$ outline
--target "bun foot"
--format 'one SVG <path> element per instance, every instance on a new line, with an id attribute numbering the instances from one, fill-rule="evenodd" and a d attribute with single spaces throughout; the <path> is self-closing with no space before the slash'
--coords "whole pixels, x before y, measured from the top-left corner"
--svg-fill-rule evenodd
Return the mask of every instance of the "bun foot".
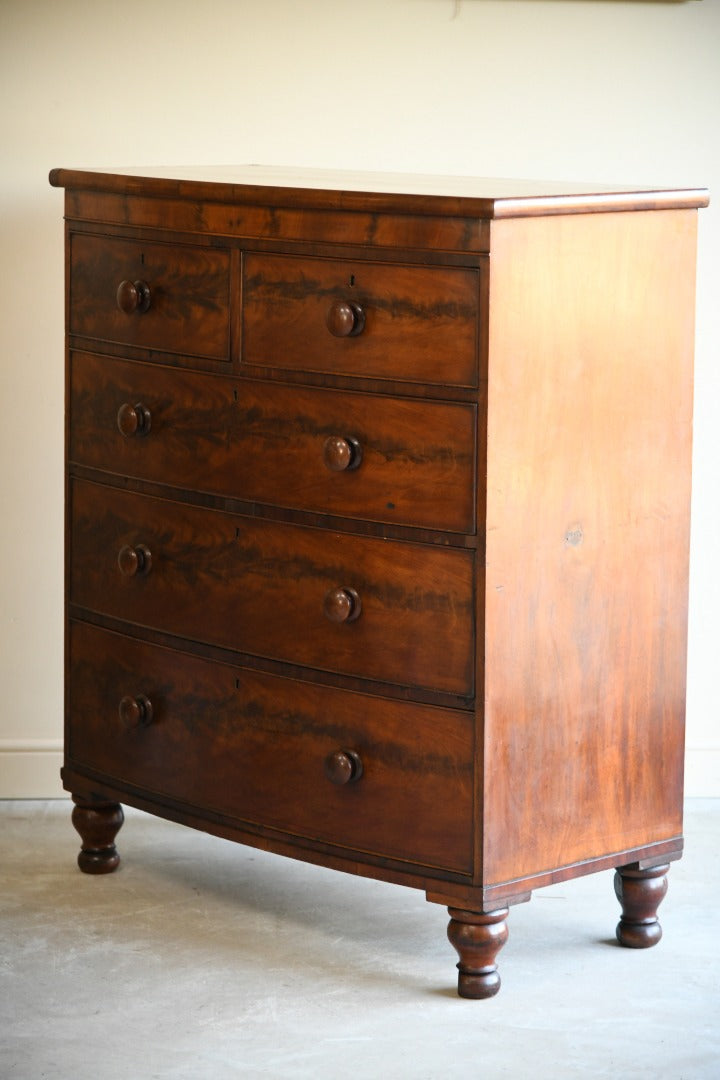
<path id="1" fill-rule="evenodd" d="M 448 938 L 460 957 L 458 965 L 458 994 L 462 997 L 472 999 L 482 999 L 494 996 L 500 988 L 500 978 L 495 961 L 498 953 L 508 939 L 508 929 L 505 920 L 509 910 L 505 908 L 484 914 L 448 907 L 451 918 L 448 928 Z"/>
<path id="2" fill-rule="evenodd" d="M 101 874 L 113 872 L 118 866 L 120 859 L 114 840 L 124 821 L 122 806 L 117 803 L 90 802 L 73 797 L 75 805 L 72 812 L 72 822 L 82 841 L 81 849 L 78 855 L 78 866 L 84 873 Z"/>
<path id="3" fill-rule="evenodd" d="M 662 936 L 662 929 L 657 917 L 657 909 L 667 893 L 667 874 L 669 863 L 644 870 L 639 869 L 637 863 L 617 869 L 614 881 L 615 892 L 622 909 L 622 915 L 616 930 L 617 941 L 622 945 L 631 948 L 648 948 L 658 943 Z"/>

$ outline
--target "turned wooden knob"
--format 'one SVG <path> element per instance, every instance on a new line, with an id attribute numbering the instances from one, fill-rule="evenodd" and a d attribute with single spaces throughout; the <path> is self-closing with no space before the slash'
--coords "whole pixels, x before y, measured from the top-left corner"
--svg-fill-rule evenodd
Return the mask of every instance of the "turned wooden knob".
<path id="1" fill-rule="evenodd" d="M 326 467 L 331 471 L 337 472 L 354 470 L 360 465 L 362 458 L 362 448 L 357 439 L 350 437 L 330 436 L 324 441 L 323 452 L 323 460 Z"/>
<path id="2" fill-rule="evenodd" d="M 335 300 L 328 311 L 326 319 L 327 328 L 335 337 L 345 337 L 356 336 L 363 332 L 365 324 L 365 314 L 361 306 L 353 301 Z"/>
<path id="3" fill-rule="evenodd" d="M 118 708 L 118 712 L 121 720 L 129 726 L 140 725 L 147 725 L 151 723 L 153 718 L 153 707 L 151 701 L 144 695 L 133 696 L 127 695 L 120 700 Z"/>
<path id="4" fill-rule="evenodd" d="M 119 430 L 124 437 L 142 436 L 148 433 L 151 427 L 151 412 L 141 403 L 134 404 L 123 403 L 117 411 L 117 425 Z"/>
<path id="5" fill-rule="evenodd" d="M 347 587 L 341 587 L 330 590 L 326 595 L 324 601 L 324 611 L 326 616 L 330 621 L 340 624 L 354 621 L 359 617 L 362 607 L 360 597 L 355 589 Z"/>
<path id="6" fill-rule="evenodd" d="M 146 282 L 139 280 L 134 282 L 127 280 L 122 280 L 119 285 L 116 292 L 117 307 L 124 313 L 128 315 L 135 313 L 144 313 L 150 308 L 151 300 L 150 286 Z"/>
<path id="7" fill-rule="evenodd" d="M 363 766 L 360 757 L 356 752 L 347 750 L 337 750 L 327 756 L 324 763 L 324 771 L 327 778 L 334 784 L 343 785 L 359 780 L 363 772 Z"/>
<path id="8" fill-rule="evenodd" d="M 152 566 L 152 556 L 148 547 L 142 544 L 134 546 L 126 545 L 121 548 L 118 554 L 117 560 L 120 571 L 124 576 L 129 577 L 148 574 Z"/>

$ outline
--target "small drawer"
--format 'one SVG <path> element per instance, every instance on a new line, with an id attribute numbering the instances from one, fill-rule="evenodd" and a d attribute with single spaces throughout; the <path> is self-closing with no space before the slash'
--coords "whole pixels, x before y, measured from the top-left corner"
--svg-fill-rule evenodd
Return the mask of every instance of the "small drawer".
<path id="1" fill-rule="evenodd" d="M 472 870 L 473 762 L 472 714 L 367 696 L 213 663 L 81 623 L 71 625 L 69 661 L 70 678 L 66 748 L 69 762 L 125 784 L 261 829 L 269 828 L 367 855 L 464 873 Z"/>
<path id="2" fill-rule="evenodd" d="M 373 521 L 463 533 L 475 532 L 475 406 L 386 397 L 228 378 L 74 352 L 71 358 L 69 458 L 72 462 L 132 477 L 269 505 Z"/>
<path id="3" fill-rule="evenodd" d="M 82 608 L 190 639 L 327 671 L 468 697 L 473 693 L 474 620 L 473 551 L 369 538 L 245 517 L 168 501 L 84 481 L 72 483 L 71 601 Z"/>
<path id="4" fill-rule="evenodd" d="M 243 259 L 243 362 L 276 368 L 469 387 L 477 386 L 478 297 L 479 291 L 478 271 L 472 269 L 391 265 L 278 255 L 249 253 Z"/>
<path id="5" fill-rule="evenodd" d="M 71 263 L 69 328 L 71 334 L 167 352 L 228 361 L 230 352 L 229 311 L 230 285 L 230 264 L 228 251 L 104 237 L 76 232 L 71 238 Z"/>

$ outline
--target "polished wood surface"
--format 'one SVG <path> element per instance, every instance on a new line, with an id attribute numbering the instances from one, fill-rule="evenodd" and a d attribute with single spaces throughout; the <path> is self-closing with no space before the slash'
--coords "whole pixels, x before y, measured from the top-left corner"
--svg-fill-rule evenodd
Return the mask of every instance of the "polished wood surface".
<path id="1" fill-rule="evenodd" d="M 617 941 L 622 945 L 631 948 L 648 948 L 658 943 L 662 936 L 662 930 L 657 917 L 658 908 L 668 891 L 667 873 L 669 865 L 665 864 L 643 870 L 637 864 L 618 868 L 614 880 L 616 896 L 622 907 L 622 914 L 616 930 Z"/>
<path id="2" fill-rule="evenodd" d="M 120 804 L 96 800 L 86 800 L 74 795 L 73 800 L 72 823 L 81 838 L 82 844 L 77 860 L 79 868 L 85 873 L 94 874 L 112 873 L 118 867 L 120 859 L 114 841 L 124 821 L 124 814 Z"/>
<path id="3" fill-rule="evenodd" d="M 141 365 L 117 359 L 111 365 L 103 355 L 75 352 L 70 357 L 70 460 L 76 465 L 241 500 L 346 517 L 462 533 L 475 532 L 475 441 L 476 407 L 471 404 L 425 401 L 276 384 L 270 394 L 264 381 L 214 377 L 158 365 Z"/>
<path id="4" fill-rule="evenodd" d="M 377 860 L 388 859 L 468 873 L 472 864 L 473 714 L 366 696 L 215 663 L 81 623 L 72 623 L 69 657 L 73 672 L 67 751 L 76 765 L 120 783 L 233 819 L 247 827 L 281 830 L 310 842 L 322 841 L 360 850 Z M 363 769 L 353 782 L 337 783 L 338 764 L 327 765 L 327 757 L 341 753 L 360 757 Z M 152 718 L 125 703 L 126 697 L 147 699 L 152 705 Z"/>
<path id="5" fill-rule="evenodd" d="M 450 907 L 449 912 L 451 918 L 447 930 L 448 938 L 460 957 L 458 965 L 458 993 L 462 998 L 483 999 L 495 996 L 501 987 L 496 961 L 500 949 L 506 944 L 509 935 L 506 919 L 508 911 L 505 907 L 486 913 L 478 913 Z"/>
<path id="6" fill-rule="evenodd" d="M 249 254 L 244 260 L 243 301 L 243 360 L 246 364 L 307 371 L 320 371 L 417 382 L 477 386 L 478 274 L 470 270 L 376 265 L 360 262 Z M 338 303 L 350 312 L 343 323 L 337 312 Z M 352 314 L 353 303 L 363 317 Z"/>
<path id="7" fill-rule="evenodd" d="M 490 997 L 498 990 L 497 953 L 507 938 L 507 910 L 544 885 L 604 869 L 617 869 L 620 944 L 639 949 L 656 943 L 668 864 L 682 853 L 682 789 L 696 212 L 707 193 L 443 178 L 355 177 L 247 168 L 238 170 L 100 173 L 56 169 L 50 182 L 67 187 L 67 534 L 66 787 L 74 794 L 83 871 L 103 873 L 116 867 L 120 802 L 268 850 L 426 890 L 427 899 L 449 908 L 462 997 Z"/>
<path id="8" fill-rule="evenodd" d="M 49 175 L 51 185 L 90 191 L 191 198 L 201 195 L 237 204 L 266 201 L 275 204 L 288 204 L 305 209 L 330 206 L 334 209 L 388 213 L 396 211 L 460 216 L 466 214 L 485 218 L 648 209 L 691 208 L 708 205 L 708 192 L 703 189 L 637 189 L 632 186 L 434 175 L 416 175 L 244 165 L 223 167 L 211 166 L 126 169 L 122 173 L 54 168 Z"/>
<path id="9" fill-rule="evenodd" d="M 71 248 L 71 303 L 70 332 L 78 336 L 225 359 L 229 357 L 229 301 L 230 281 L 228 253 L 195 247 L 182 247 L 79 234 L 73 237 Z"/>
<path id="10" fill-rule="evenodd" d="M 545 868 L 681 834 L 691 436 L 695 234 L 692 214 L 662 213 L 496 223 L 490 342 L 485 627 L 485 766 L 489 773 L 527 777 L 520 785 L 485 786 L 484 875 L 493 882 L 523 878 Z M 517 401 L 532 402 L 532 409 L 518 422 Z M 532 846 L 523 842 L 530 829 L 536 838 Z"/>
<path id="11" fill-rule="evenodd" d="M 450 261 L 463 265 L 476 262 L 478 252 L 487 252 L 489 244 L 489 221 L 471 212 L 462 217 L 446 216 L 436 207 L 436 213 L 410 212 L 402 207 L 390 216 L 369 208 L 340 210 L 334 198 L 328 196 L 316 207 L 299 208 L 295 201 L 295 192 L 278 192 L 264 187 L 255 200 L 232 200 L 224 188 L 219 191 L 203 184 L 194 189 L 192 198 L 146 198 L 140 193 L 79 188 L 66 191 L 66 218 L 80 231 L 86 230 L 88 221 L 102 222 L 104 232 L 121 236 L 127 228 L 172 230 L 183 233 L 186 238 L 214 236 L 252 239 L 253 250 L 281 250 L 286 253 L 307 254 L 306 243 L 321 244 L 325 255 L 335 255 L 340 244 L 353 254 L 367 255 L 369 248 L 379 248 L 387 261 L 423 261 L 439 264 Z"/>
<path id="12" fill-rule="evenodd" d="M 84 481 L 74 481 L 70 493 L 73 538 L 70 559 L 70 601 L 78 607 L 190 639 L 318 669 L 471 697 L 474 689 L 473 556 L 471 551 L 369 538 L 260 520 L 163 500 Z M 128 576 L 118 566 L 118 557 L 126 546 L 141 544 L 152 553 L 152 572 Z M 327 617 L 329 592 L 350 590 L 359 596 L 344 619 Z"/>

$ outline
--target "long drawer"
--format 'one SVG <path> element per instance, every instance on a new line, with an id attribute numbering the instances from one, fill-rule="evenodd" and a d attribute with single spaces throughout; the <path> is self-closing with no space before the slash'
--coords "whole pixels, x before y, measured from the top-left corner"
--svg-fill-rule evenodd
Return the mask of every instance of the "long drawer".
<path id="1" fill-rule="evenodd" d="M 277 368 L 461 386 L 478 385 L 479 281 L 478 270 L 460 268 L 405 266 L 247 252 L 243 261 L 243 362 Z"/>
<path id="2" fill-rule="evenodd" d="M 230 257 L 228 251 L 77 233 L 71 236 L 70 256 L 71 264 L 69 332 L 73 334 L 100 340 L 226 361 L 230 359 Z"/>
<path id="3" fill-rule="evenodd" d="M 252 824 L 378 856 L 462 872 L 470 872 L 473 775 L 473 742 L 471 714 L 370 697 L 213 663 L 81 623 L 71 624 L 67 754 L 70 762 L 136 788 Z M 352 762 L 353 769 L 342 770 L 343 761 Z"/>
<path id="4" fill-rule="evenodd" d="M 69 460 L 118 474 L 265 504 L 396 524 L 467 533 L 475 532 L 475 408 L 469 405 L 356 394 L 216 376 L 156 365 L 129 362 L 77 351 L 71 357 Z"/>
<path id="5" fill-rule="evenodd" d="M 72 483 L 71 601 L 85 609 L 187 638 L 313 668 L 464 696 L 474 693 L 474 560 L 472 551 L 362 537 L 251 518 L 145 496 L 100 484 L 77 480 Z"/>

